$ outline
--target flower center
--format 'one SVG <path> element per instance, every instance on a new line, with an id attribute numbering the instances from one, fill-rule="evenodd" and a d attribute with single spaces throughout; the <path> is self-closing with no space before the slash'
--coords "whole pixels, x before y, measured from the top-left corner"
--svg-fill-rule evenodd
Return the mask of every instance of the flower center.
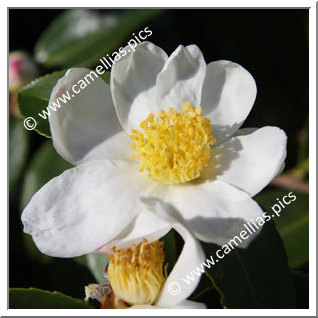
<path id="1" fill-rule="evenodd" d="M 163 266 L 165 255 L 163 249 L 163 242 L 155 241 L 149 244 L 145 239 L 142 243 L 133 246 L 125 250 L 123 249 L 116 250 L 113 247 L 112 252 L 109 256 L 108 276 L 111 287 L 115 295 L 123 301 L 131 305 L 138 305 L 151 304 L 155 302 L 167 276 L 167 264 Z"/>
<path id="2" fill-rule="evenodd" d="M 143 131 L 132 129 L 133 134 L 129 137 L 132 139 L 131 148 L 136 151 L 131 157 L 139 159 L 141 167 L 140 172 L 147 170 L 149 178 L 166 183 L 184 183 L 199 177 L 201 172 L 208 164 L 210 158 L 211 146 L 216 141 L 212 136 L 212 131 L 209 118 L 203 117 L 201 107 L 192 107 L 189 102 L 184 102 L 182 108 L 182 114 L 178 113 L 174 108 L 170 108 L 169 111 L 159 111 L 156 120 L 151 112 L 144 121 L 141 122 L 140 127 Z"/>

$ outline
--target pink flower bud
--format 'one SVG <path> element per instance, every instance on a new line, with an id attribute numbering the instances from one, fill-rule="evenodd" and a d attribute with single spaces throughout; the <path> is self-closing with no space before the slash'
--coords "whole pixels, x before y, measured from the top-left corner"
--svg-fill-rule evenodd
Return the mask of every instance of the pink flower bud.
<path id="1" fill-rule="evenodd" d="M 38 68 L 30 56 L 26 52 L 22 51 L 15 51 L 9 54 L 9 89 L 10 93 L 15 93 L 21 88 L 32 80 L 38 76 Z"/>

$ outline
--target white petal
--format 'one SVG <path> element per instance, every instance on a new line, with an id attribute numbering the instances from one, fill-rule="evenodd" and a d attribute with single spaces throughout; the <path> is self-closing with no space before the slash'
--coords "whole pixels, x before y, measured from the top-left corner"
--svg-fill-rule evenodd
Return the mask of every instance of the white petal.
<path id="1" fill-rule="evenodd" d="M 123 131 L 122 131 L 107 139 L 99 145 L 95 147 L 82 158 L 78 163 L 81 164 L 87 162 L 91 160 L 108 160 L 106 159 L 115 160 L 128 160 L 132 151 L 130 145 L 131 141 L 128 135 Z"/>
<path id="2" fill-rule="evenodd" d="M 250 198 L 249 194 L 219 180 L 211 182 L 197 183 L 192 183 L 181 185 L 172 185 L 164 198 L 159 195 L 157 197 L 161 197 L 170 207 L 170 213 L 174 218 L 187 225 L 187 226 L 197 238 L 203 241 L 223 245 L 244 230 L 244 222 L 254 220 L 263 214 L 262 210 L 254 200 Z M 241 247 L 246 247 L 255 235 L 243 241 Z M 156 196 L 156 192 L 152 194 Z"/>
<path id="3" fill-rule="evenodd" d="M 116 238 L 116 240 L 104 246 L 96 252 L 101 253 L 107 253 L 111 247 L 115 246 L 117 248 L 128 248 L 134 244 L 138 244 L 144 240 L 142 239 L 147 239 L 148 243 L 159 239 L 164 236 L 170 231 L 171 227 L 169 223 L 168 223 L 151 211 L 145 208 L 137 215 L 137 216 L 134 220 L 122 234 Z"/>
<path id="4" fill-rule="evenodd" d="M 192 45 L 185 47 L 180 45 L 171 55 L 165 64 L 162 70 L 158 75 L 157 80 L 157 103 L 160 107 L 160 109 L 168 109 L 172 106 L 180 112 L 182 107 L 182 102 L 190 102 L 194 106 L 200 106 L 202 87 L 206 70 L 206 65 L 201 51 L 196 45 Z"/>
<path id="5" fill-rule="evenodd" d="M 198 240 L 196 240 L 189 230 L 182 224 L 171 216 L 173 211 L 173 208 L 160 200 L 151 198 L 143 198 L 142 201 L 147 205 L 149 209 L 154 211 L 159 217 L 163 219 L 180 234 L 184 241 L 184 245 L 181 253 L 169 276 L 168 277 L 155 304 L 157 306 L 161 306 L 170 307 L 183 301 L 189 297 L 196 288 L 200 280 L 201 275 L 194 275 L 193 280 L 190 284 L 183 279 L 199 266 L 206 259 L 202 248 Z M 173 293 L 177 288 L 178 292 Z"/>
<path id="6" fill-rule="evenodd" d="M 223 143 L 212 150 L 209 166 L 201 177 L 212 180 L 218 179 L 233 185 L 247 192 L 252 196 L 256 195 L 259 192 L 281 171 L 286 155 L 286 147 L 287 137 L 283 130 L 276 127 L 264 127 L 252 132 L 248 133 L 244 131 L 244 135 L 233 137 Z"/>
<path id="7" fill-rule="evenodd" d="M 104 141 L 122 130 L 117 118 L 113 104 L 109 86 L 92 71 L 84 68 L 72 68 L 67 71 L 63 78 L 59 80 L 52 91 L 49 103 L 52 107 L 56 100 L 68 91 L 71 97 L 73 93 L 72 88 L 76 84 L 75 90 L 79 90 L 80 84 L 77 83 L 81 80 L 85 83 L 85 77 L 90 83 L 65 104 L 60 101 L 61 107 L 55 111 L 51 110 L 49 118 L 51 132 L 54 146 L 59 154 L 65 159 L 73 164 L 77 164 L 87 153 Z M 114 153 L 107 157 L 114 159 Z M 89 73 L 91 75 L 86 77 Z"/>
<path id="8" fill-rule="evenodd" d="M 155 99 L 155 88 L 157 75 L 163 67 L 168 55 L 160 48 L 149 42 L 143 42 L 135 48 L 135 51 L 130 52 L 131 50 L 128 45 L 124 50 L 128 54 L 113 65 L 111 73 L 111 89 L 114 102 L 119 120 L 125 131 L 129 134 L 133 128 L 137 129 L 141 121 L 145 119 L 150 113 L 157 112 L 158 108 Z"/>
<path id="9" fill-rule="evenodd" d="M 255 101 L 257 91 L 255 81 L 249 72 L 239 65 L 235 63 L 227 61 L 218 61 L 207 64 L 206 77 L 203 85 L 201 105 L 203 110 L 203 115 L 210 118 L 213 131 L 212 133 L 218 144 L 231 136 L 242 124 L 248 115 Z"/>
<path id="10" fill-rule="evenodd" d="M 199 284 L 202 272 L 199 276 L 195 275 L 193 276 L 193 280 L 190 284 L 185 282 L 184 278 L 200 265 L 204 260 L 205 256 L 199 242 L 194 237 L 185 227 L 180 224 L 175 224 L 174 227 L 177 232 L 181 235 L 184 241 L 184 245 L 181 253 L 172 271 L 166 281 L 164 285 L 156 303 L 159 307 L 161 305 L 168 306 L 177 304 L 186 299 L 191 295 Z M 170 288 L 177 282 L 180 292 L 176 295 L 169 292 Z"/>
<path id="11" fill-rule="evenodd" d="M 52 256 L 63 257 L 72 257 L 82 255 L 93 251 L 116 238 L 129 224 L 140 211 L 142 207 L 138 199 L 139 192 L 146 193 L 152 190 L 153 183 L 145 178 L 137 177 L 138 169 L 135 164 L 125 162 L 113 164 L 106 161 L 90 161 L 90 162 L 66 171 L 58 177 L 52 179 L 35 194 L 21 216 L 25 232 L 32 235 L 34 241 L 42 253 Z"/>

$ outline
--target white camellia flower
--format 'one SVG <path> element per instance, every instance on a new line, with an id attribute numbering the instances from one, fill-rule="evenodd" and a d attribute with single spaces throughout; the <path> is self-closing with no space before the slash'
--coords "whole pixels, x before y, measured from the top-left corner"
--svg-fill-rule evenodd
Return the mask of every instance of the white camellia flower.
<path id="1" fill-rule="evenodd" d="M 25 233 L 31 234 L 38 248 L 45 254 L 60 257 L 72 257 L 89 253 L 130 231 L 144 206 L 144 202 L 160 202 L 200 240 L 220 244 L 226 243 L 241 231 L 245 222 L 262 216 L 262 210 L 252 197 L 264 188 L 282 169 L 286 154 L 286 135 L 281 129 L 274 127 L 239 130 L 252 107 L 256 97 L 256 84 L 250 73 L 237 64 L 227 61 L 216 61 L 206 65 L 202 53 L 196 45 L 180 46 L 168 57 L 162 49 L 149 42 L 143 42 L 112 67 L 110 87 L 92 72 L 82 68 L 72 68 L 58 81 L 51 94 L 50 104 L 89 74 L 94 81 L 49 117 L 54 147 L 61 156 L 76 166 L 50 181 L 35 194 L 22 214 Z M 244 247 L 249 243 L 248 239 L 243 242 Z"/>
<path id="2" fill-rule="evenodd" d="M 161 204 L 157 203 L 154 211 L 146 208 L 138 215 L 130 232 L 103 247 L 99 252 L 108 254 L 109 262 L 107 269 L 111 293 L 101 301 L 103 309 L 121 308 L 205 308 L 204 304 L 186 300 L 196 288 L 200 280 L 200 275 L 193 275 L 193 281 L 187 283 L 183 279 L 205 260 L 205 256 L 200 244 L 186 227 L 166 213 Z M 180 255 L 170 274 L 167 275 L 167 265 L 163 248 L 163 243 L 157 240 L 163 236 L 173 228 L 180 234 L 184 241 L 184 245 Z M 94 290 L 95 284 L 86 287 L 86 299 Z"/>

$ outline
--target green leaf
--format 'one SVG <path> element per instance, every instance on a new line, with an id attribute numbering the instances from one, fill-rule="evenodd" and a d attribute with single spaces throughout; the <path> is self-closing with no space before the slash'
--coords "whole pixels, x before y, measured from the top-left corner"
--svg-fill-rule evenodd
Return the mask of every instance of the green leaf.
<path id="1" fill-rule="evenodd" d="M 307 118 L 307 119 L 304 126 L 298 134 L 298 149 L 297 162 L 296 166 L 291 169 L 290 169 L 288 173 L 292 175 L 294 177 L 301 180 L 306 179 L 308 178 L 309 168 L 309 118 Z"/>
<path id="2" fill-rule="evenodd" d="M 293 271 L 295 272 L 292 272 L 294 283 L 296 291 L 296 308 L 301 309 L 308 309 L 309 307 L 309 275 L 298 271 Z"/>
<path id="3" fill-rule="evenodd" d="M 27 132 L 23 124 L 22 120 L 14 117 L 10 117 L 9 122 L 9 188 L 10 192 L 13 190 L 20 177 L 26 161 L 29 148 L 29 141 Z"/>
<path id="4" fill-rule="evenodd" d="M 49 124 L 48 119 L 41 118 L 38 114 L 45 110 L 48 105 L 51 92 L 57 81 L 65 74 L 66 70 L 62 70 L 64 71 L 55 72 L 51 74 L 41 77 L 32 82 L 20 90 L 18 96 L 18 102 L 19 108 L 22 114 L 25 118 L 29 117 L 33 117 L 37 124 L 35 130 L 42 135 L 46 137 L 50 137 L 51 136 Z"/>
<path id="5" fill-rule="evenodd" d="M 207 307 L 209 309 L 219 309 L 223 308 L 220 303 L 220 297 L 221 297 L 214 285 L 211 285 L 211 281 L 208 277 L 208 275 L 202 275 L 198 286 L 194 292 L 189 298 L 193 301 L 204 303 Z"/>
<path id="6" fill-rule="evenodd" d="M 9 308 L 12 309 L 91 309 L 83 300 L 70 297 L 58 292 L 54 292 L 46 291 L 34 288 L 24 289 L 26 288 L 11 288 L 9 291 Z"/>
<path id="7" fill-rule="evenodd" d="M 21 212 L 35 193 L 47 182 L 64 171 L 72 167 L 72 165 L 60 157 L 55 150 L 52 144 L 51 140 L 46 140 L 35 154 L 26 171 L 22 188 L 21 203 Z M 51 262 L 52 258 L 45 255 L 38 251 L 30 235 L 23 235 L 24 239 L 23 242 L 26 252 L 30 257 L 35 258 L 39 261 L 47 263 Z"/>
<path id="8" fill-rule="evenodd" d="M 105 82 L 106 84 L 110 84 L 110 72 L 106 72 L 101 75 L 99 75 Z"/>
<path id="9" fill-rule="evenodd" d="M 175 234 L 176 234 L 174 230 L 172 228 L 164 237 L 159 240 L 164 242 L 165 262 L 168 263 L 168 273 L 170 273 L 174 266 L 177 260 L 177 250 Z"/>
<path id="10" fill-rule="evenodd" d="M 286 207 L 279 213 L 281 215 L 274 218 L 278 230 L 282 238 L 288 257 L 288 262 L 291 268 L 296 268 L 308 262 L 309 258 L 309 198 L 308 194 L 293 191 L 293 193 L 296 197 L 296 200 L 287 205 L 283 205 Z M 280 190 L 269 190 L 261 193 L 254 198 L 263 208 L 266 212 L 272 213 L 272 206 L 278 202 L 278 198 L 282 203 L 282 198 L 292 191 Z"/>
<path id="11" fill-rule="evenodd" d="M 300 132 L 299 137 L 298 161 L 298 164 L 302 163 L 302 162 L 307 160 L 309 157 L 309 118 L 307 118 L 307 119 L 304 126 Z"/>
<path id="12" fill-rule="evenodd" d="M 289 268 L 287 263 L 287 259 L 280 236 L 276 230 L 273 222 L 267 222 L 263 227 L 262 231 L 250 244 L 247 249 L 236 248 L 230 252 L 208 269 L 206 269 L 206 273 L 221 296 L 221 303 L 226 308 L 295 308 L 295 293 L 294 286 Z M 215 244 L 203 244 L 208 259 L 212 256 L 216 260 L 216 251 L 221 248 Z"/>
<path id="13" fill-rule="evenodd" d="M 134 37 L 132 33 L 141 31 L 140 27 L 160 11 L 156 9 L 149 9 L 145 10 L 141 9 L 122 11 L 118 12 L 102 13 L 91 10 L 77 9 L 79 10 L 67 10 L 60 15 L 43 33 L 35 47 L 35 57 L 39 63 L 44 63 L 46 67 L 59 66 L 66 67 L 79 66 L 84 66 L 89 67 L 97 64 L 100 58 L 106 57 L 107 53 L 112 54 L 114 50 L 117 50 L 119 45 L 124 41 Z"/>
<path id="14" fill-rule="evenodd" d="M 222 307 L 220 304 L 220 296 L 217 290 L 212 286 L 208 287 L 207 287 L 201 291 L 196 294 L 196 296 L 191 297 L 191 300 L 197 302 L 204 303 L 207 307 L 207 309 L 221 309 Z M 204 275 L 201 279 L 204 277 L 205 277 Z"/>

